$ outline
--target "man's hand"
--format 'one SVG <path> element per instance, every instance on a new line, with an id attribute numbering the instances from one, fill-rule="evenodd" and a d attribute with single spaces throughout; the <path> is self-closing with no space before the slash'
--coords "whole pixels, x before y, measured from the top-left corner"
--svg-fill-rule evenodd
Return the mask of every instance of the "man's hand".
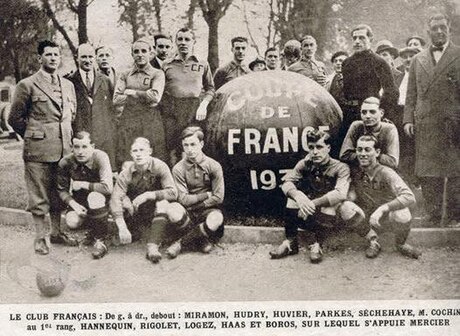
<path id="1" fill-rule="evenodd" d="M 404 131 L 409 137 L 413 137 L 414 135 L 414 124 L 412 123 L 406 123 L 404 126 Z"/>
<path id="2" fill-rule="evenodd" d="M 138 196 L 134 199 L 132 203 L 135 211 L 137 211 L 140 205 L 141 205 L 147 201 L 149 200 L 153 200 L 154 201 L 156 199 L 155 192 L 144 192 L 144 193 Z"/>
<path id="3" fill-rule="evenodd" d="M 295 197 L 295 201 L 299 207 L 299 214 L 301 218 L 305 219 L 309 216 L 307 215 L 312 215 L 315 213 L 316 207 L 314 203 L 303 193 L 299 191 Z"/>
<path id="4" fill-rule="evenodd" d="M 125 89 L 124 94 L 125 95 L 130 96 L 134 96 L 132 97 L 136 96 L 136 91 L 132 89 Z"/>
<path id="5" fill-rule="evenodd" d="M 128 229 L 126 225 L 126 223 L 123 218 L 119 218 L 116 220 L 116 224 L 118 228 L 118 232 L 120 241 L 120 243 L 124 245 L 132 242 L 132 237 L 131 233 Z"/>
<path id="6" fill-rule="evenodd" d="M 134 212 L 134 208 L 132 203 L 130 199 L 127 196 L 122 199 L 122 208 L 127 211 L 131 215 L 129 216 L 133 216 Z"/>
<path id="7" fill-rule="evenodd" d="M 73 211 L 74 210 L 79 217 L 85 217 L 87 214 L 87 209 L 83 206 L 78 203 L 74 200 L 73 200 L 69 202 L 70 209 L 71 207 Z"/>
<path id="8" fill-rule="evenodd" d="M 209 103 L 208 101 L 204 100 L 200 103 L 200 104 L 196 112 L 196 120 L 201 121 L 206 119 L 207 113 L 207 107 Z"/>
<path id="9" fill-rule="evenodd" d="M 321 85 L 324 86 L 325 86 L 326 82 L 326 77 L 325 75 L 321 73 L 322 74 L 317 75 L 316 78 L 316 82 Z"/>
<path id="10" fill-rule="evenodd" d="M 89 182 L 83 181 L 73 181 L 71 185 L 71 188 L 73 191 L 77 191 L 82 189 L 89 190 Z"/>
<path id="11" fill-rule="evenodd" d="M 369 219 L 369 223 L 373 229 L 379 229 L 381 226 L 379 222 L 382 216 L 389 211 L 389 210 L 387 205 L 382 205 L 374 211 L 371 215 Z"/>

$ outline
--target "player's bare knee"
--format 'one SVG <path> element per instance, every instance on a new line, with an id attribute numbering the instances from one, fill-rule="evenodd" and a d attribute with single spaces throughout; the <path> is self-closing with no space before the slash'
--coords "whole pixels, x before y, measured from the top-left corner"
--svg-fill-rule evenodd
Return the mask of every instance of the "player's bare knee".
<path id="1" fill-rule="evenodd" d="M 391 220 L 398 223 L 407 223 L 411 221 L 412 217 L 410 212 L 408 208 L 404 208 L 404 209 L 394 211 L 389 214 L 389 216 L 390 220 Z"/>
<path id="2" fill-rule="evenodd" d="M 169 203 L 167 200 L 164 206 L 159 213 L 161 213 L 165 214 L 169 221 L 173 223 L 177 223 L 183 220 L 183 219 L 186 214 L 186 209 L 180 204 L 176 202 Z"/>
<path id="3" fill-rule="evenodd" d="M 222 212 L 219 210 L 214 210 L 208 214 L 206 218 L 206 225 L 211 231 L 215 231 L 223 224 L 224 218 Z"/>
<path id="4" fill-rule="evenodd" d="M 76 229 L 80 227 L 82 223 L 83 220 L 82 219 L 75 211 L 70 211 L 65 214 L 66 225 L 71 229 Z"/>
<path id="5" fill-rule="evenodd" d="M 89 209 L 99 209 L 104 207 L 106 203 L 106 199 L 104 195 L 98 192 L 93 192 L 95 191 L 88 193 L 87 200 Z"/>
<path id="6" fill-rule="evenodd" d="M 366 216 L 365 215 L 362 209 L 357 205 L 353 202 L 349 201 L 344 201 L 340 206 L 338 209 L 341 218 L 346 221 L 351 219 L 352 218 L 357 214 L 359 214 L 359 216 L 364 218 Z"/>

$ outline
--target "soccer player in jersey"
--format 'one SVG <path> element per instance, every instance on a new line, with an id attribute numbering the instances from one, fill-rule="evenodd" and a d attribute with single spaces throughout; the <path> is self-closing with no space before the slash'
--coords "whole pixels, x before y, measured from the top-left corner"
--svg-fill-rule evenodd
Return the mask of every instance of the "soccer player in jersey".
<path id="1" fill-rule="evenodd" d="M 310 246 L 310 259 L 312 263 L 319 263 L 322 259 L 322 250 L 321 245 L 325 239 L 325 227 L 334 227 L 337 215 L 359 234 L 363 236 L 369 231 L 369 227 L 365 223 L 362 211 L 355 211 L 350 202 L 345 202 L 350 184 L 350 170 L 346 164 L 330 157 L 331 144 L 329 134 L 315 129 L 307 133 L 307 139 L 309 152 L 305 158 L 298 162 L 294 169 L 285 176 L 283 184 L 281 188 L 287 197 L 287 206 L 285 218 L 285 228 L 286 240 L 277 248 L 269 253 L 272 259 L 277 259 L 298 253 L 298 244 L 297 233 L 298 227 L 308 229 L 313 235 Z"/>
<path id="2" fill-rule="evenodd" d="M 213 242 L 217 242 L 223 235 L 224 230 L 223 215 L 220 208 L 224 199 L 224 179 L 222 167 L 217 161 L 203 154 L 204 134 L 200 127 L 192 127 L 185 128 L 181 136 L 185 157 L 175 165 L 172 172 L 178 191 L 178 201 L 184 208 L 184 223 L 177 233 L 180 238 L 169 247 L 166 252 L 170 258 L 175 258 L 180 252 L 183 245 L 192 245 L 197 242 L 203 253 L 209 253 L 213 247 Z"/>
<path id="3" fill-rule="evenodd" d="M 376 232 L 382 228 L 391 228 L 395 234 L 395 241 L 397 250 L 402 254 L 415 259 L 420 256 L 420 252 L 413 247 L 406 243 L 410 230 L 412 217 L 408 207 L 415 203 L 415 196 L 403 180 L 393 169 L 378 162 L 378 158 L 380 154 L 380 149 L 378 139 L 372 135 L 363 135 L 358 139 L 356 150 L 360 167 L 360 171 L 357 175 L 353 177 L 353 184 L 356 195 L 356 203 L 369 219 L 371 229 L 367 236 L 370 241 L 370 245 L 366 252 L 367 258 L 376 258 L 380 252 L 381 247 L 377 239 L 378 237 Z"/>

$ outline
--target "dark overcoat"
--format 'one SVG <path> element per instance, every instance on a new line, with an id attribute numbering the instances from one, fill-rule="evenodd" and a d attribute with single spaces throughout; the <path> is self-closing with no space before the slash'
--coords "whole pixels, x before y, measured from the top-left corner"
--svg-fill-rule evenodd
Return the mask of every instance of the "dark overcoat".
<path id="1" fill-rule="evenodd" d="M 409 74 L 408 88 L 404 113 L 404 123 L 413 123 L 415 127 L 416 157 L 415 170 L 416 175 L 428 177 L 445 177 L 460 176 L 460 137 L 458 133 L 460 129 L 460 48 L 449 43 L 438 63 L 436 64 L 429 48 L 419 53 L 413 58 Z"/>

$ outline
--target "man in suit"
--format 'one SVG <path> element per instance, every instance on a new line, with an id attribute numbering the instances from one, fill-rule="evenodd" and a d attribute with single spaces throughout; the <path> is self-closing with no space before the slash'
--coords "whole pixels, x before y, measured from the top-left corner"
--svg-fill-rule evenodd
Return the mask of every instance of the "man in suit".
<path id="1" fill-rule="evenodd" d="M 113 88 L 108 77 L 100 73 L 95 71 L 94 65 L 95 57 L 95 52 L 93 48 L 90 44 L 81 44 L 78 49 L 78 69 L 72 74 L 67 77 L 73 84 L 75 88 L 77 101 L 77 111 L 73 127 L 74 133 L 85 131 L 91 134 L 96 148 L 104 151 L 109 155 L 111 166 L 115 169 L 116 165 L 115 158 L 115 120 L 112 101 L 113 93 Z"/>
<path id="2" fill-rule="evenodd" d="M 161 69 L 164 62 L 169 58 L 171 50 L 172 50 L 172 43 L 171 38 L 163 34 L 156 34 L 154 37 L 154 42 L 155 56 L 150 62 L 150 63 L 153 67 L 157 69 Z"/>
<path id="3" fill-rule="evenodd" d="M 32 214 L 36 230 L 34 245 L 35 252 L 43 255 L 49 253 L 49 242 L 74 246 L 78 243 L 60 230 L 60 203 L 56 185 L 56 178 L 59 159 L 70 152 L 72 128 L 71 123 L 75 115 L 76 107 L 75 91 L 73 84 L 56 73 L 61 60 L 60 49 L 56 43 L 44 40 L 38 44 L 38 58 L 41 68 L 37 73 L 19 82 L 16 88 L 9 118 L 9 122 L 15 131 L 24 138 L 24 146 L 23 157 L 25 165 L 25 179 L 28 191 L 29 201 L 28 209 Z M 51 234 L 49 237 L 49 226 L 45 219 L 46 214 L 50 214 L 51 224 Z"/>
<path id="4" fill-rule="evenodd" d="M 448 194 L 447 214 L 451 219 L 457 221 L 460 217 L 460 210 L 458 206 L 460 202 L 459 192 L 460 188 L 460 138 L 457 133 L 460 128 L 460 48 L 452 44 L 450 40 L 450 22 L 444 14 L 435 14 L 428 21 L 428 31 L 431 41 L 431 46 L 414 56 L 409 72 L 408 86 L 403 119 L 405 134 L 415 138 L 416 151 L 415 174 L 421 178 L 422 191 L 426 202 L 430 219 L 438 223 L 441 216 L 442 198 L 444 187 Z"/>
<path id="5" fill-rule="evenodd" d="M 96 55 L 96 59 L 98 66 L 99 71 L 110 79 L 111 88 L 113 92 L 117 79 L 117 74 L 115 69 L 114 69 L 112 64 L 113 60 L 113 51 L 110 47 L 104 46 L 98 46 L 95 51 Z"/>

